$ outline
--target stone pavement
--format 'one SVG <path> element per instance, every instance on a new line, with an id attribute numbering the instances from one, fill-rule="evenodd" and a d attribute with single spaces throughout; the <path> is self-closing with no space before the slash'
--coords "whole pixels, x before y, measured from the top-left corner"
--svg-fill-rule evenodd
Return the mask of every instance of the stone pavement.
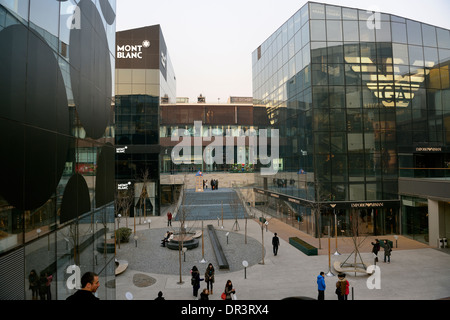
<path id="1" fill-rule="evenodd" d="M 219 300 L 227 280 L 231 280 L 239 300 L 279 300 L 289 297 L 317 297 L 317 289 L 316 278 L 320 271 L 338 274 L 333 268 L 334 260 L 345 261 L 352 251 L 352 240 L 348 238 L 338 238 L 338 247 L 341 256 L 334 256 L 335 249 L 335 240 L 331 239 L 330 262 L 328 252 L 328 238 L 322 238 L 318 256 L 307 256 L 292 246 L 287 242 L 289 237 L 296 236 L 318 247 L 318 240 L 272 217 L 267 231 L 261 228 L 257 219 L 248 219 L 247 230 L 248 243 L 244 244 L 245 232 L 245 220 L 239 220 L 240 230 L 234 231 L 234 220 L 224 220 L 222 230 L 220 221 L 214 220 L 204 222 L 205 230 L 207 224 L 213 224 L 217 231 L 230 232 L 230 239 L 240 239 L 229 244 L 227 248 L 240 259 L 244 257 L 241 252 L 252 250 L 253 260 L 245 271 L 242 265 L 237 265 L 228 271 L 219 270 L 216 266 L 214 293 L 209 296 L 210 300 Z M 352 289 L 348 299 L 361 300 L 436 300 L 450 297 L 450 276 L 448 272 L 450 265 L 450 255 L 441 250 L 431 248 L 423 244 L 400 236 L 396 248 L 393 236 L 387 236 L 394 244 L 390 265 L 383 262 L 383 250 L 379 253 L 380 289 L 369 289 L 367 284 L 369 275 L 346 273 Z M 135 300 L 153 300 L 161 290 L 166 300 L 194 300 L 189 271 L 194 263 L 199 269 L 202 277 L 207 265 L 200 262 L 202 255 L 209 262 L 215 263 L 213 253 L 205 251 L 203 255 L 201 244 L 196 253 L 188 251 L 182 264 L 181 285 L 179 272 L 162 272 L 157 268 L 151 266 L 151 259 L 158 261 L 165 267 L 179 269 L 178 258 L 168 258 L 166 262 L 161 253 L 150 256 L 145 255 L 150 249 L 139 242 L 137 247 L 132 239 L 129 244 L 123 244 L 117 251 L 117 259 L 122 260 L 125 256 L 129 265 L 126 271 L 116 277 L 116 300 L 125 300 L 131 297 Z M 138 235 L 148 235 L 167 229 L 167 219 L 165 213 L 174 207 L 166 207 L 160 217 L 151 217 L 151 226 L 145 224 L 137 225 Z M 370 243 L 375 237 L 365 239 L 360 249 L 362 259 L 370 265 L 373 260 Z M 327 287 L 325 294 L 325 300 L 338 300 L 333 289 L 338 276 L 327 276 L 325 279 Z M 274 232 L 277 232 L 281 242 L 278 255 L 273 256 L 271 241 Z M 173 229 L 179 228 L 179 222 L 172 221 Z M 262 234 L 264 238 L 264 260 L 262 248 Z M 202 281 L 199 293 L 207 285 Z M 195 227 L 201 229 L 201 222 L 197 221 Z M 130 229 L 134 220 L 129 219 Z M 149 269 L 143 269 L 146 261 Z M 255 253 L 259 261 L 255 262 Z M 128 255 L 133 250 L 134 254 Z"/>

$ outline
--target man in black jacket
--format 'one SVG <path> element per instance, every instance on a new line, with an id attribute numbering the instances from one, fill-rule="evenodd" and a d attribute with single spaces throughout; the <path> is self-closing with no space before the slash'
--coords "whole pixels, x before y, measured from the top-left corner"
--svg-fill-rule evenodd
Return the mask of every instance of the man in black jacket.
<path id="1" fill-rule="evenodd" d="M 273 252 L 276 257 L 278 250 L 278 248 L 280 244 L 279 238 L 277 237 L 277 233 L 275 233 L 273 239 L 272 238 Z"/>
<path id="2" fill-rule="evenodd" d="M 70 301 L 95 301 L 100 300 L 94 294 L 97 290 L 100 284 L 98 275 L 92 272 L 86 272 L 81 279 L 81 287 L 83 287 L 65 300 Z"/>

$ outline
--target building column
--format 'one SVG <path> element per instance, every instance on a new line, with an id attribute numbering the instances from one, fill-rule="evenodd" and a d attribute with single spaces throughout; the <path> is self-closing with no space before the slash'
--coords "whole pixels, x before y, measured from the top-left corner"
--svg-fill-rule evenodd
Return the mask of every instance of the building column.
<path id="1" fill-rule="evenodd" d="M 429 244 L 430 246 L 435 248 L 439 247 L 439 239 L 441 238 L 440 221 L 440 217 L 439 202 L 434 200 L 428 199 L 428 213 L 429 235 Z"/>

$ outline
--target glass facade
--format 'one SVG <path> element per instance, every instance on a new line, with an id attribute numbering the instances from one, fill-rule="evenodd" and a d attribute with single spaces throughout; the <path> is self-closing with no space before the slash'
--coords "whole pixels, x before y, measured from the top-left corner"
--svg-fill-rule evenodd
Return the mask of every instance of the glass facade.
<path id="1" fill-rule="evenodd" d="M 253 107 L 252 103 L 229 103 L 225 104 L 211 104 L 207 103 L 163 105 L 161 109 L 161 118 L 160 137 L 162 150 L 161 161 L 161 172 L 171 174 L 200 171 L 205 172 L 226 172 L 230 173 L 253 172 L 259 168 L 259 163 L 251 162 L 249 136 L 259 137 L 259 130 L 267 127 L 267 118 L 260 115 L 266 112 L 261 108 Z M 171 154 L 178 151 L 173 147 L 185 139 L 189 139 L 191 147 L 190 158 L 183 150 L 178 153 Z M 219 146 L 212 142 L 221 141 L 215 139 L 221 139 L 223 144 Z M 246 98 L 251 102 L 253 98 Z M 256 152 L 256 156 L 260 153 Z"/>
<path id="2" fill-rule="evenodd" d="M 398 180 L 400 174 L 418 166 L 419 159 L 428 159 L 427 165 L 435 169 L 444 169 L 450 153 L 449 57 L 450 31 L 445 29 L 387 14 L 310 2 L 304 6 L 253 52 L 253 85 L 255 104 L 265 106 L 272 126 L 280 131 L 280 162 L 283 166 L 271 184 L 262 176 L 258 178 L 258 188 L 298 198 L 303 204 L 295 214 L 306 223 L 308 219 L 323 226 L 328 225 L 327 214 L 333 220 L 329 203 L 337 203 L 338 222 L 345 226 L 353 212 L 357 212 L 368 233 L 381 234 L 397 232 L 400 226 Z M 310 208 L 314 204 L 322 204 L 321 222 L 313 221 Z M 427 156 L 419 147 L 437 147 L 439 155 Z M 395 226 L 390 229 L 391 220 Z"/>
<path id="3" fill-rule="evenodd" d="M 115 275 L 114 250 L 110 248 L 114 243 L 114 164 L 114 112 L 115 18 L 116 0 L 105 1 L 0 0 L 0 169 L 0 275 L 0 299 L 33 299 L 62 300 L 76 291 L 66 286 L 72 265 L 78 266 L 81 274 L 91 270 L 99 275 L 101 285 L 97 293 L 100 299 L 115 299 L 114 281 Z M 37 287 L 30 285 L 34 283 L 32 273 L 38 276 Z"/>

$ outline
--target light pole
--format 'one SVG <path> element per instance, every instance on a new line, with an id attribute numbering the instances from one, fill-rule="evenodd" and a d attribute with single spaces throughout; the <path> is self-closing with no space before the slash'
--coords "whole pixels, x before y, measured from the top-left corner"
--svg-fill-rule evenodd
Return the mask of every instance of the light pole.
<path id="1" fill-rule="evenodd" d="M 330 236 L 331 230 L 331 226 L 328 226 L 328 252 L 329 268 L 329 272 L 327 273 L 327 277 L 333 277 L 334 275 L 331 271 L 331 234 Z"/>
<path id="2" fill-rule="evenodd" d="M 242 263 L 244 267 L 244 277 L 246 280 L 246 270 L 248 266 L 248 263 L 245 259 Z"/>
<path id="3" fill-rule="evenodd" d="M 334 212 L 335 222 L 335 237 L 336 245 L 335 243 L 336 250 L 334 254 L 336 256 L 342 255 L 338 252 L 338 241 L 337 224 L 337 215 L 335 207 L 336 207 L 336 204 L 332 204 L 331 206 L 332 206 Z"/>

